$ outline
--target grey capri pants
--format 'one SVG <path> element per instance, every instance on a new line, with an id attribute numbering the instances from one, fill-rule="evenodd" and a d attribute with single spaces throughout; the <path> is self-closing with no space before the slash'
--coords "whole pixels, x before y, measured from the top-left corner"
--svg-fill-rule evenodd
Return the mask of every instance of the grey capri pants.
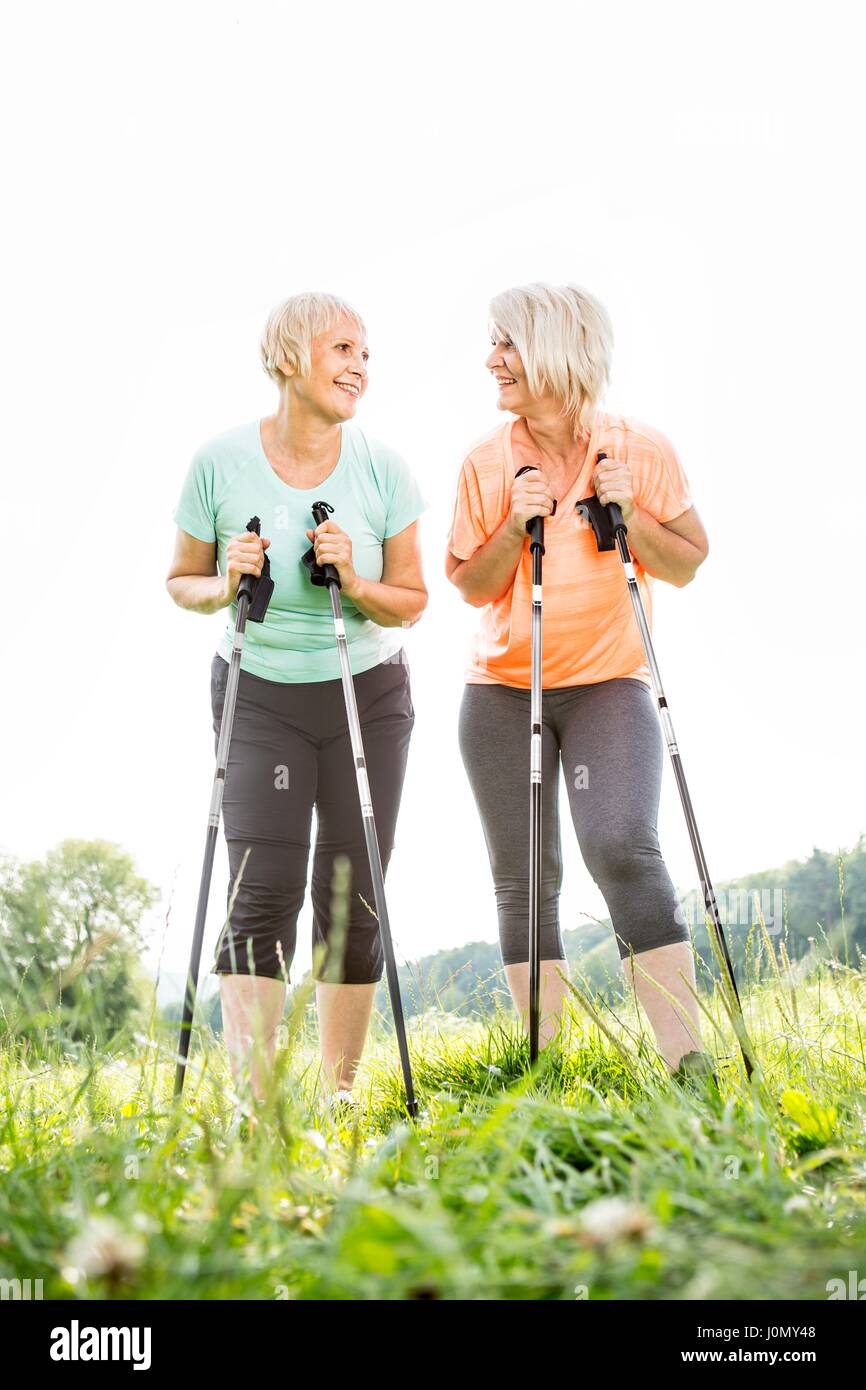
<path id="1" fill-rule="evenodd" d="M 317 817 L 312 883 L 314 974 L 333 982 L 372 983 L 382 977 L 383 961 L 353 759 L 340 679 L 305 683 L 273 682 L 241 670 L 223 804 L 223 819 L 230 864 L 229 921 L 218 942 L 214 970 L 218 974 L 253 974 L 276 979 L 287 978 L 295 950 L 297 919 L 305 897 L 313 808 Z M 386 870 L 392 849 L 414 718 L 408 667 L 404 652 L 354 677 L 371 794 L 383 866 Z M 332 877 L 335 857 L 347 855 L 351 868 L 347 932 L 335 948 L 331 917 Z M 211 701 L 216 738 L 224 704 L 228 664 L 216 653 L 211 666 Z M 238 875 L 247 849 L 250 853 L 238 883 Z"/>
<path id="2" fill-rule="evenodd" d="M 558 909 L 562 872 L 559 818 L 559 762 L 565 775 L 571 814 L 584 863 L 606 900 L 621 957 L 688 940 L 688 928 L 660 851 L 656 826 L 663 759 L 661 735 L 651 693 L 645 683 L 628 677 L 591 684 L 542 691 L 542 770 L 543 780 L 540 942 L 542 960 L 564 959 Z M 491 684 L 467 684 L 460 709 L 459 736 L 461 753 L 481 817 L 495 888 L 503 962 L 507 965 L 528 961 L 530 690 Z"/>

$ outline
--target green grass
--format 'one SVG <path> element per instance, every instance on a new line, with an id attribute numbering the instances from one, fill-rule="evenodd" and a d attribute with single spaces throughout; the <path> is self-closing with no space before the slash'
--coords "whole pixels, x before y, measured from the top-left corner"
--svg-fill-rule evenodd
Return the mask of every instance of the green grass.
<path id="1" fill-rule="evenodd" d="M 314 1040 L 307 1021 L 296 1016 L 279 1053 L 273 1096 L 247 1138 L 231 1132 L 234 1099 L 222 1047 L 198 1037 L 184 1106 L 172 1105 L 172 1038 L 156 1027 L 101 1056 L 8 1044 L 0 1057 L 0 1278 L 43 1279 L 44 1297 L 307 1299 L 825 1299 L 827 1280 L 866 1273 L 866 1059 L 860 1024 L 866 1001 L 866 975 L 826 961 L 794 988 L 784 972 L 747 992 L 746 1011 L 760 1066 L 747 1086 L 720 1000 L 711 1000 L 707 1033 L 719 1062 L 721 1095 L 704 1099 L 673 1086 L 629 1011 L 594 1019 L 579 1005 L 562 1040 L 530 1077 L 524 1041 L 504 1018 L 491 1028 L 442 1014 L 415 1021 L 411 1045 L 422 1116 L 414 1128 L 401 1117 L 401 1085 L 392 1038 L 381 1020 L 358 1085 L 364 1104 L 350 1121 L 333 1122 L 317 1095 Z"/>

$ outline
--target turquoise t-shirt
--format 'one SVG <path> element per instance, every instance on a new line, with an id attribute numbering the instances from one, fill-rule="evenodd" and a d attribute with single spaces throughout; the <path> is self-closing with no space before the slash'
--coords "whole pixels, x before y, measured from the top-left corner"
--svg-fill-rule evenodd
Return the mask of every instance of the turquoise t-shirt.
<path id="1" fill-rule="evenodd" d="M 332 519 L 351 537 L 354 570 L 366 580 L 380 581 L 383 567 L 383 540 L 401 532 L 418 518 L 427 505 L 404 459 L 353 424 L 341 425 L 341 449 L 337 465 L 325 481 L 310 489 L 297 489 L 283 482 L 271 467 L 262 446 L 258 419 L 208 440 L 193 456 L 174 516 L 177 526 L 201 541 L 216 542 L 219 571 L 224 574 L 227 544 L 232 537 L 244 532 L 251 516 L 261 517 L 261 534 L 271 542 L 268 552 L 275 589 L 263 624 L 247 623 L 242 669 L 265 679 L 283 682 L 314 682 L 341 677 L 328 589 L 313 585 L 301 558 L 310 545 L 305 529 L 314 527 L 312 503 L 323 499 L 334 508 Z M 352 670 L 355 675 L 396 655 L 402 647 L 402 628 L 381 627 L 363 614 L 341 594 Z M 231 619 L 221 638 L 219 652 L 230 660 L 237 605 L 231 604 Z"/>

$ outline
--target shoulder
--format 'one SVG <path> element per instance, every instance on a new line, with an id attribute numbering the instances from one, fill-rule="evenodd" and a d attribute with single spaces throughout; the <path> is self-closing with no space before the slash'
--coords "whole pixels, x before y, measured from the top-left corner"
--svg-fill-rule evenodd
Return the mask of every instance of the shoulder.
<path id="1" fill-rule="evenodd" d="M 410 467 L 403 455 L 397 450 L 355 424 L 344 424 L 342 428 L 353 466 L 366 478 L 372 481 L 379 491 L 386 496 L 393 493 L 395 489 L 412 478 Z"/>
<path id="2" fill-rule="evenodd" d="M 353 476 L 356 484 L 371 499 L 375 497 L 391 519 L 397 514 L 401 515 L 417 504 L 419 511 L 425 507 L 416 477 L 402 454 L 397 450 L 354 424 L 344 425 L 344 448 L 349 450 L 349 473 L 346 480 L 349 487 Z"/>
<path id="3" fill-rule="evenodd" d="M 243 466 L 258 455 L 260 447 L 259 420 L 255 420 L 241 425 L 232 427 L 213 436 L 198 446 L 193 455 L 192 465 L 230 473 Z"/>
<path id="4" fill-rule="evenodd" d="M 408 465 L 400 452 L 356 424 L 342 424 L 343 433 L 351 453 L 357 461 L 379 470 L 400 469 L 407 469 Z"/>
<path id="5" fill-rule="evenodd" d="M 607 415 L 597 433 L 601 447 L 607 447 L 615 458 L 628 464 L 633 481 L 635 500 L 660 523 L 666 524 L 691 508 L 692 502 L 688 477 L 668 436 L 660 430 L 632 417 Z"/>
<path id="6" fill-rule="evenodd" d="M 473 442 L 465 455 L 465 462 L 471 463 L 479 475 L 494 472 L 500 472 L 506 457 L 506 442 L 514 421 L 510 418 L 487 431 Z"/>
<path id="7" fill-rule="evenodd" d="M 676 452 L 670 438 L 656 427 L 634 417 L 610 412 L 599 412 L 598 435 L 601 446 L 606 442 L 614 449 L 627 453 L 631 461 L 666 462 L 676 459 Z"/>

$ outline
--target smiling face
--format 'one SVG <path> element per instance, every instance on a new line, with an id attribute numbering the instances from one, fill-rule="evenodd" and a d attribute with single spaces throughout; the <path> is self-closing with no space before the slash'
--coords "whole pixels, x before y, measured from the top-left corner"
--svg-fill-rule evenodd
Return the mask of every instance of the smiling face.
<path id="1" fill-rule="evenodd" d="M 368 384 L 367 362 L 369 357 L 366 336 L 355 320 L 346 316 L 336 321 L 332 328 L 313 336 L 311 344 L 311 363 L 309 375 L 302 377 L 295 375 L 289 376 L 289 388 L 303 398 L 306 405 L 333 422 L 340 422 L 352 418 Z"/>
<path id="2" fill-rule="evenodd" d="M 497 408 L 519 415 L 524 415 L 535 399 L 529 389 L 523 364 L 518 351 L 510 339 L 493 334 L 491 338 L 492 350 L 487 359 L 485 365 L 492 375 L 498 387 Z"/>

